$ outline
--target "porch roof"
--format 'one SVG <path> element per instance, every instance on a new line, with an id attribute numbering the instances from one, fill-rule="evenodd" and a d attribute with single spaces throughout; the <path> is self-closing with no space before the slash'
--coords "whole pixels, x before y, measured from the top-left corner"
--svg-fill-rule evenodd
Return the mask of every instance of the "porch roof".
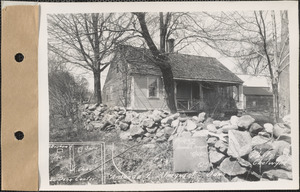
<path id="1" fill-rule="evenodd" d="M 169 53 L 174 79 L 186 80 L 203 81 L 220 82 L 241 84 L 244 82 L 215 58 L 175 53 Z M 129 65 L 129 72 L 134 74 L 153 75 L 161 75 L 160 69 L 155 65 L 151 56 L 151 52 L 147 49 L 124 45 L 123 45 L 121 50 L 124 53 L 125 59 Z"/>
<path id="2" fill-rule="evenodd" d="M 269 89 L 269 87 L 250 87 L 244 86 L 243 89 L 243 94 L 247 96 L 248 95 L 252 95 L 267 96 L 272 96 L 272 92 Z"/>

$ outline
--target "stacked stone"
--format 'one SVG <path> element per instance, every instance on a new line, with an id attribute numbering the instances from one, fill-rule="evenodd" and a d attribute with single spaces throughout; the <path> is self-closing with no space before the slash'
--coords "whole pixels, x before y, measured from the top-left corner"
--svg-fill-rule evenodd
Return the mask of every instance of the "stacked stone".
<path id="1" fill-rule="evenodd" d="M 197 116 L 189 117 L 178 114 L 170 114 L 166 111 L 159 110 L 155 110 L 139 113 L 132 111 L 127 111 L 123 108 L 118 107 L 110 108 L 101 105 L 99 106 L 88 106 L 82 115 L 88 120 L 87 129 L 91 129 L 109 130 L 116 127 L 120 132 L 120 138 L 123 140 L 132 140 L 145 143 L 170 142 L 176 137 L 206 137 L 207 141 L 210 162 L 214 168 L 217 168 L 234 181 L 246 180 L 245 175 L 250 176 L 252 180 L 267 180 L 292 179 L 291 135 L 290 121 L 288 116 L 283 119 L 285 123 L 278 123 L 274 124 L 268 123 L 261 125 L 255 122 L 255 119 L 248 115 L 244 115 L 240 117 L 232 116 L 229 120 L 223 121 L 215 120 L 206 116 L 204 111 Z"/>
<path id="2" fill-rule="evenodd" d="M 105 130 L 110 130 L 115 128 L 117 123 L 123 119 L 125 118 L 126 113 L 126 109 L 122 107 L 114 107 L 110 108 L 105 105 L 102 104 L 98 105 L 99 104 L 89 105 L 88 104 L 83 107 L 81 115 L 82 119 L 84 120 L 85 128 L 87 131 L 100 130 L 104 131 Z"/>
<path id="3" fill-rule="evenodd" d="M 278 123 L 274 125 L 267 123 L 262 126 L 255 122 L 255 119 L 248 115 L 245 115 L 241 117 L 233 116 L 227 121 L 220 121 L 205 117 L 205 113 L 200 113 L 198 116 L 188 117 L 183 116 L 178 113 L 170 115 L 165 112 L 157 110 L 139 114 L 131 111 L 126 113 L 125 123 L 128 123 L 127 129 L 120 135 L 122 139 L 136 139 L 136 141 L 151 142 L 158 142 L 171 141 L 176 137 L 206 137 L 208 146 L 209 158 L 212 167 L 217 168 L 234 181 L 246 181 L 246 177 L 252 180 L 267 180 L 292 179 L 291 147 L 290 130 L 289 123 Z"/>

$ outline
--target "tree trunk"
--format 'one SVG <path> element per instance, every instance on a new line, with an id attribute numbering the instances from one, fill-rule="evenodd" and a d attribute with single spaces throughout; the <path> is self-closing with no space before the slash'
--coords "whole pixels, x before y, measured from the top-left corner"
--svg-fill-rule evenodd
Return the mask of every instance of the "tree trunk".
<path id="1" fill-rule="evenodd" d="M 166 56 L 164 52 L 158 50 L 151 37 L 145 20 L 145 13 L 135 13 L 139 21 L 142 31 L 142 35 L 146 42 L 153 56 L 154 61 L 155 59 L 155 64 L 159 67 L 162 73 L 164 85 L 164 88 L 166 92 L 166 99 L 167 105 L 170 110 L 171 113 L 175 113 L 178 111 L 177 110 L 175 102 L 175 95 L 174 82 L 172 69 L 170 64 L 168 56 Z M 160 14 L 160 25 L 161 35 L 160 33 L 161 41 L 161 48 L 163 47 L 162 42 L 166 42 L 162 39 L 163 35 L 165 38 L 165 32 L 166 31 L 162 32 L 162 27 L 163 22 L 162 19 L 163 14 L 161 12 Z M 164 47 L 163 50 L 165 50 Z"/>
<path id="2" fill-rule="evenodd" d="M 164 88 L 166 92 L 166 99 L 167 105 L 169 108 L 171 113 L 176 113 L 177 111 L 175 100 L 175 93 L 174 82 L 172 70 L 170 64 L 169 67 L 165 68 L 161 68 L 162 76 L 163 76 Z"/>
<path id="3" fill-rule="evenodd" d="M 279 122 L 279 96 L 278 83 L 274 82 L 272 82 L 272 86 L 273 100 L 273 108 L 274 116 L 273 114 L 275 122 Z"/>
<path id="4" fill-rule="evenodd" d="M 94 79 L 94 95 L 95 101 L 99 104 L 103 103 L 102 102 L 101 89 L 101 83 L 100 72 L 96 71 L 93 71 Z"/>

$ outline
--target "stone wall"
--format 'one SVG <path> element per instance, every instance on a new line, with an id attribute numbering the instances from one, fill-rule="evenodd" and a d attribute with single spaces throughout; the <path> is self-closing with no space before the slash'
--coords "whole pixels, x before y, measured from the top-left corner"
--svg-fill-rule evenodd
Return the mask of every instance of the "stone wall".
<path id="1" fill-rule="evenodd" d="M 105 106 L 87 106 L 82 114 L 87 123 L 86 126 L 87 131 L 93 129 L 108 131 L 111 129 L 118 129 L 120 138 L 125 141 L 130 140 L 143 143 L 149 143 L 172 142 L 175 137 L 189 138 L 194 137 L 205 137 L 207 142 L 207 148 L 209 155 L 209 161 L 211 165 L 211 169 L 218 169 L 234 181 L 247 180 L 265 180 L 292 179 L 291 136 L 290 118 L 284 118 L 285 123 L 272 124 L 268 123 L 261 125 L 255 122 L 255 119 L 248 115 L 244 115 L 240 117 L 234 116 L 225 121 L 215 120 L 209 117 L 203 112 L 196 116 L 190 117 L 178 113 L 173 114 L 160 110 L 155 110 L 139 113 L 132 111 L 127 111 L 123 108 L 117 107 L 109 108 Z"/>

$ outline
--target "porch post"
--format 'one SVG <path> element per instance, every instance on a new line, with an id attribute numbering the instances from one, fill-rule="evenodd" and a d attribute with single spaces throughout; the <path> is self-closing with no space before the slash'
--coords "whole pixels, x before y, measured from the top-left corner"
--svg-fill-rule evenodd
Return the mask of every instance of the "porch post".
<path id="1" fill-rule="evenodd" d="M 204 103 L 203 98 L 203 93 L 202 86 L 201 82 L 198 82 L 199 90 L 200 94 L 199 92 L 200 100 L 200 110 L 203 106 L 202 105 L 203 101 Z"/>
<path id="2" fill-rule="evenodd" d="M 244 101 L 243 86 L 241 83 L 239 86 L 238 84 L 238 88 L 239 100 L 239 105 L 240 107 L 238 108 L 243 109 L 245 109 Z"/>

